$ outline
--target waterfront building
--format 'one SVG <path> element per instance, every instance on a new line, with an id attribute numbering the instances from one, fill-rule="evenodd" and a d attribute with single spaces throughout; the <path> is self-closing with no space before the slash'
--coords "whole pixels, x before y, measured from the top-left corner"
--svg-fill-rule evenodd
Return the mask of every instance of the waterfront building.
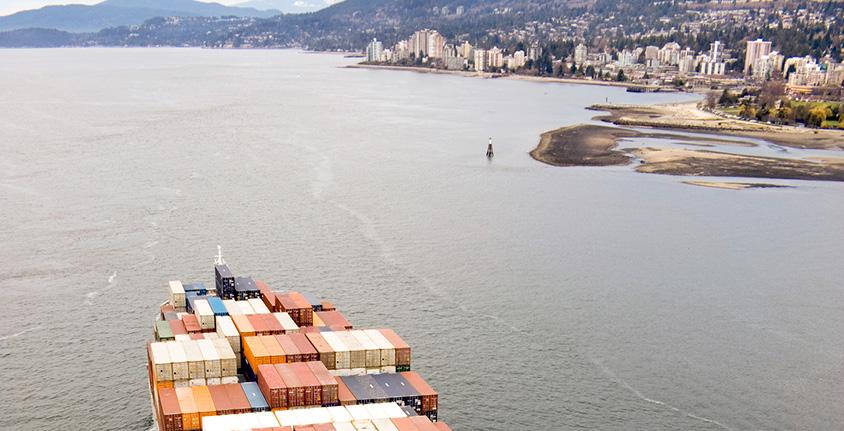
<path id="1" fill-rule="evenodd" d="M 472 45 L 467 41 L 464 41 L 461 45 L 459 51 L 459 53 L 462 57 L 467 58 L 472 58 L 474 49 Z"/>
<path id="2" fill-rule="evenodd" d="M 662 49 L 660 49 L 657 57 L 661 64 L 666 64 L 675 66 L 679 64 L 680 56 L 681 46 L 675 42 L 669 42 L 664 45 Z"/>
<path id="3" fill-rule="evenodd" d="M 368 62 L 379 62 L 383 61 L 383 46 L 382 42 L 378 41 L 377 39 L 373 39 L 367 47 L 366 52 L 366 57 Z"/>
<path id="4" fill-rule="evenodd" d="M 656 46 L 647 46 L 644 51 L 646 60 L 657 60 L 659 63 L 659 55 L 660 49 Z"/>
<path id="5" fill-rule="evenodd" d="M 474 67 L 476 71 L 481 72 L 485 71 L 487 67 L 487 51 L 479 49 L 474 49 Z"/>
<path id="6" fill-rule="evenodd" d="M 436 31 L 429 31 L 428 35 L 427 48 L 427 55 L 432 58 L 443 58 L 443 49 L 445 45 L 445 38 L 440 34 Z"/>
<path id="7" fill-rule="evenodd" d="M 499 47 L 494 47 L 488 51 L 487 56 L 487 67 L 491 68 L 501 69 L 504 65 L 503 52 Z"/>
<path id="8" fill-rule="evenodd" d="M 511 66 L 507 66 L 512 70 L 514 70 L 525 66 L 526 62 L 526 56 L 524 50 L 519 50 L 514 53 L 512 59 L 513 63 Z"/>
<path id="9" fill-rule="evenodd" d="M 429 30 L 426 29 L 417 31 L 412 35 L 409 42 L 409 46 L 411 50 L 412 55 L 417 56 L 428 56 L 428 52 Z"/>
<path id="10" fill-rule="evenodd" d="M 574 62 L 577 66 L 581 66 L 586 62 L 588 54 L 588 49 L 584 44 L 580 43 L 575 47 L 574 56 Z"/>
<path id="11" fill-rule="evenodd" d="M 770 54 L 771 50 L 771 41 L 765 41 L 761 38 L 754 41 L 748 41 L 746 50 L 744 68 L 744 75 L 750 75 L 754 62 L 759 58 Z"/>

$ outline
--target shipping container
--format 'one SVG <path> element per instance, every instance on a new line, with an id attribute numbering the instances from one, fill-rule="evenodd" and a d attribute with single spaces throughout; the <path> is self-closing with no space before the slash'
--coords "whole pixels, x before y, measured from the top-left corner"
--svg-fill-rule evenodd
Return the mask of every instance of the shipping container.
<path id="1" fill-rule="evenodd" d="M 215 278 L 216 288 L 219 296 L 224 299 L 233 299 L 235 296 L 235 279 L 228 265 L 225 264 L 221 265 L 215 265 Z"/>
<path id="2" fill-rule="evenodd" d="M 224 339 L 218 339 L 220 338 L 211 340 L 220 358 L 220 363 L 221 375 L 223 379 L 222 383 L 229 383 L 225 379 L 228 377 L 234 377 L 236 383 L 236 378 L 238 362 L 237 361 L 236 356 L 229 343 Z"/>
<path id="3" fill-rule="evenodd" d="M 161 342 L 155 342 L 149 344 L 149 357 L 152 363 L 152 371 L 156 382 L 173 381 L 172 361 L 170 359 L 169 350 L 166 344 Z"/>
<path id="4" fill-rule="evenodd" d="M 241 352 L 240 335 L 230 316 L 218 316 L 216 319 L 216 326 L 217 334 L 227 339 L 235 352 Z"/>
<path id="5" fill-rule="evenodd" d="M 384 391 L 371 375 L 361 375 L 357 376 L 347 376 L 339 377 L 350 391 L 356 400 L 356 404 L 360 404 L 379 403 L 391 401 L 391 397 Z"/>
<path id="6" fill-rule="evenodd" d="M 265 348 L 269 357 L 269 363 L 275 364 L 284 363 L 286 362 L 286 353 L 279 344 L 275 336 L 267 335 L 261 335 L 259 337 Z"/>
<path id="7" fill-rule="evenodd" d="M 166 322 L 170 327 L 171 331 L 174 336 L 174 341 L 176 336 L 181 335 L 187 335 L 187 331 L 182 321 L 177 319 L 166 320 Z"/>
<path id="8" fill-rule="evenodd" d="M 192 292 L 195 294 L 203 296 L 211 294 L 212 295 L 216 295 L 216 289 L 207 289 L 204 283 L 200 282 L 194 282 L 190 283 L 183 283 L 183 287 L 186 292 Z"/>
<path id="9" fill-rule="evenodd" d="M 170 304 L 176 309 L 184 310 L 186 306 L 185 297 L 185 290 L 181 282 L 177 280 L 169 282 L 170 300 Z"/>
<path id="10" fill-rule="evenodd" d="M 270 314 L 271 312 L 267 306 L 266 306 L 261 298 L 249 298 L 248 302 L 254 311 L 258 314 Z"/>
<path id="11" fill-rule="evenodd" d="M 290 364 L 276 364 L 274 366 L 288 389 L 288 407 L 301 407 L 305 406 L 305 389 L 303 384 L 299 377 L 292 368 L 289 367 Z"/>
<path id="12" fill-rule="evenodd" d="M 285 333 L 298 332 L 300 328 L 290 316 L 287 312 L 277 312 L 272 314 L 282 327 Z"/>
<path id="13" fill-rule="evenodd" d="M 201 332 L 202 328 L 201 327 L 198 319 L 196 315 L 192 314 L 186 314 L 181 317 L 181 319 L 188 333 L 194 333 Z"/>
<path id="14" fill-rule="evenodd" d="M 413 386 L 420 395 L 421 405 L 421 414 L 425 415 L 433 421 L 437 421 L 438 394 L 418 373 L 411 371 L 409 372 L 401 372 L 400 374 L 409 384 Z"/>
<path id="15" fill-rule="evenodd" d="M 240 315 L 244 314 L 240 311 L 240 307 L 236 300 L 232 299 L 226 299 L 222 301 L 225 308 L 229 316 Z"/>
<path id="16" fill-rule="evenodd" d="M 206 378 L 221 378 L 222 374 L 221 357 L 212 339 L 204 339 L 195 342 L 200 349 L 204 362 L 204 366 Z"/>
<path id="17" fill-rule="evenodd" d="M 267 402 L 272 409 L 282 409 L 288 407 L 288 393 L 287 386 L 279 374 L 274 365 L 262 365 L 258 367 L 257 380 L 259 387 Z"/>
<path id="18" fill-rule="evenodd" d="M 241 337 L 251 336 L 255 336 L 255 329 L 252 325 L 247 315 L 230 315 L 233 322 Z M 243 346 L 240 347 L 243 349 Z"/>
<path id="19" fill-rule="evenodd" d="M 219 297 L 209 296 L 207 300 L 210 307 L 215 316 L 227 316 L 228 312 L 225 306 L 222 301 Z"/>
<path id="20" fill-rule="evenodd" d="M 352 325 L 344 315 L 338 311 L 323 311 L 316 313 L 325 325 L 331 327 L 339 327 L 348 330 L 353 329 Z"/>
<path id="21" fill-rule="evenodd" d="M 229 398 L 227 389 L 223 385 L 207 386 L 214 405 L 215 409 L 217 415 L 229 415 L 238 413 L 230 401 Z"/>
<path id="22" fill-rule="evenodd" d="M 357 330 L 349 331 L 365 349 L 365 363 L 368 370 L 373 369 L 377 371 L 381 369 L 381 351 L 379 346 L 367 335 L 365 331 Z"/>
<path id="23" fill-rule="evenodd" d="M 229 383 L 220 385 L 220 387 L 225 389 L 232 407 L 235 411 L 235 413 L 249 413 L 253 411 L 252 404 L 249 400 L 249 395 L 244 387 L 239 383 Z"/>
<path id="24" fill-rule="evenodd" d="M 245 382 L 240 385 L 242 391 L 249 406 L 253 412 L 261 412 L 270 410 L 270 406 L 261 391 L 257 382 Z"/>
<path id="25" fill-rule="evenodd" d="M 363 330 L 369 338 L 378 346 L 381 354 L 381 367 L 395 366 L 395 349 L 393 346 L 381 332 L 375 329 Z"/>
<path id="26" fill-rule="evenodd" d="M 175 389 L 171 388 L 160 388 L 158 392 L 161 431 L 183 431 L 182 418 L 182 414 Z"/>
<path id="27" fill-rule="evenodd" d="M 413 407 L 418 414 L 422 414 L 421 405 L 421 395 L 404 377 L 399 374 L 376 374 L 371 376 L 376 383 L 387 395 L 390 401 L 395 402 L 399 404 Z"/>
<path id="28" fill-rule="evenodd" d="M 195 313 L 199 321 L 201 330 L 211 330 L 215 329 L 215 315 L 210 306 L 207 299 L 198 299 L 193 302 L 193 306 L 195 307 Z"/>
<path id="29" fill-rule="evenodd" d="M 302 355 L 296 343 L 292 340 L 291 335 L 293 334 L 286 334 L 284 335 L 276 335 L 275 338 L 280 347 L 285 353 L 285 362 L 298 362 L 302 361 Z"/>
<path id="30" fill-rule="evenodd" d="M 189 372 L 187 358 L 183 348 L 182 347 L 180 342 L 173 341 L 169 341 L 164 344 L 166 344 L 172 366 L 173 374 L 173 380 L 178 381 L 182 380 L 185 381 L 189 381 Z"/>
<path id="31" fill-rule="evenodd" d="M 251 277 L 235 277 L 235 291 L 236 299 L 241 300 L 246 300 L 252 298 L 260 298 L 260 293 L 254 281 Z"/>
<path id="32" fill-rule="evenodd" d="M 393 346 L 395 350 L 395 363 L 397 371 L 411 371 L 411 349 L 409 345 L 391 329 L 380 329 L 379 331 Z"/>
<path id="33" fill-rule="evenodd" d="M 322 387 L 319 380 L 314 375 L 310 368 L 306 364 L 305 362 L 295 362 L 297 363 L 284 364 L 288 367 L 296 374 L 304 389 L 304 405 L 311 406 L 318 406 L 322 404 Z"/>
<path id="34" fill-rule="evenodd" d="M 335 377 L 338 387 L 338 400 L 341 406 L 345 406 L 354 405 L 357 403 L 357 400 L 350 390 L 343 381 L 341 377 Z"/>
<path id="35" fill-rule="evenodd" d="M 343 343 L 349 350 L 350 360 L 350 369 L 352 370 L 352 374 L 366 374 L 366 351 L 364 347 L 350 331 L 335 331 L 334 333 Z"/>
<path id="36" fill-rule="evenodd" d="M 325 406 L 330 406 L 337 405 L 339 401 L 338 396 L 338 387 L 335 378 L 330 374 L 328 370 L 322 362 L 315 361 L 311 361 L 305 363 L 318 381 L 321 388 L 321 404 Z"/>
<path id="37" fill-rule="evenodd" d="M 334 352 L 335 356 L 335 365 L 334 369 L 337 374 L 344 374 L 345 369 L 346 375 L 351 367 L 350 354 L 350 350 L 338 336 L 336 332 L 331 331 L 329 332 L 322 332 L 320 333 L 324 340 L 330 345 Z"/>
<path id="38" fill-rule="evenodd" d="M 304 334 L 298 333 L 293 334 L 289 334 L 289 337 L 293 342 L 296 346 L 301 356 L 301 361 L 305 362 L 312 361 L 319 361 L 319 355 L 317 351 Z"/>
<path id="39" fill-rule="evenodd" d="M 155 337 L 157 341 L 171 341 L 175 340 L 174 334 L 168 322 L 159 320 L 155 322 Z"/>
<path id="40" fill-rule="evenodd" d="M 178 388 L 175 388 L 180 411 L 182 412 L 182 418 L 183 430 L 188 430 L 193 431 L 201 429 L 201 423 L 198 409 L 194 401 L 193 392 L 190 387 L 182 387 Z"/>
<path id="41" fill-rule="evenodd" d="M 327 369 L 332 370 L 336 368 L 336 364 L 334 351 L 331 347 L 325 340 L 320 333 L 307 333 L 306 336 L 308 340 L 317 352 L 320 361 L 324 364 Z"/>
<path id="42" fill-rule="evenodd" d="M 205 364 L 203 356 L 197 341 L 194 341 L 178 341 L 179 344 L 185 352 L 188 364 L 188 378 L 193 382 L 189 383 L 193 386 L 204 384 L 205 376 Z"/>

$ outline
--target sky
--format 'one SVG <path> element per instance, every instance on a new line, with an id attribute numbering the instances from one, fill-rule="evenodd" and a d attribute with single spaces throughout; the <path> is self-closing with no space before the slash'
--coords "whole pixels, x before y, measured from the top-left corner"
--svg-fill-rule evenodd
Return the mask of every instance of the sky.
<path id="1" fill-rule="evenodd" d="M 60 0 L 0 0 L 0 16 L 7 15 L 20 11 L 40 8 L 47 5 L 66 4 L 93 4 L 101 2 L 103 0 L 68 0 L 64 1 Z M 214 2 L 228 5 L 232 5 L 246 0 L 214 0 Z"/>

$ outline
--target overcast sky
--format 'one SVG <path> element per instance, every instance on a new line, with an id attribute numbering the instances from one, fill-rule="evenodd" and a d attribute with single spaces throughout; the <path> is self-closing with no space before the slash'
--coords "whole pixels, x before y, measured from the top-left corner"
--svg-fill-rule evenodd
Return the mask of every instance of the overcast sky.
<path id="1" fill-rule="evenodd" d="M 93 4 L 101 2 L 103 0 L 68 0 L 64 1 L 60 0 L 0 0 L 0 16 L 14 13 L 23 10 L 36 9 L 47 5 L 64 4 Z M 236 3 L 240 3 L 247 0 L 215 0 L 215 2 L 223 4 L 231 5 Z"/>

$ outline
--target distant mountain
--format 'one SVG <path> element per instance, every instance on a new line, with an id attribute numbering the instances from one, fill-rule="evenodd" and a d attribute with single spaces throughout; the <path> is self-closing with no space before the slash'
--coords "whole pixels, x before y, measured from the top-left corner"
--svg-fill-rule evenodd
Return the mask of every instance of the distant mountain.
<path id="1" fill-rule="evenodd" d="M 260 10 L 277 10 L 283 13 L 293 13 L 293 14 L 314 12 L 325 8 L 333 4 L 338 3 L 342 0 L 251 0 L 233 5 L 239 7 L 252 8 Z"/>
<path id="2" fill-rule="evenodd" d="M 34 28 L 52 29 L 73 32 L 93 32 L 106 28 L 140 24 L 154 17 L 167 17 L 172 16 L 189 17 L 204 16 L 208 17 L 223 16 L 258 17 L 269 17 L 280 13 L 274 10 L 260 10 L 252 8 L 230 7 L 215 3 L 208 3 L 191 0 L 107 0 L 92 6 L 80 5 L 46 6 L 40 9 L 19 12 L 11 15 L 0 17 L 0 31 Z"/>

